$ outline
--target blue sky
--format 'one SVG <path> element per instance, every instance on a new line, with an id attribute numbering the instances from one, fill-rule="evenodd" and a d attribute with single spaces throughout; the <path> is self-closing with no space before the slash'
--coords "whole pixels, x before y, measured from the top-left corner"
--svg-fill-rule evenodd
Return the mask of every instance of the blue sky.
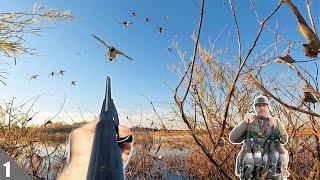
<path id="1" fill-rule="evenodd" d="M 41 97 L 36 108 L 42 112 L 55 113 L 58 109 L 63 100 L 65 92 L 67 96 L 65 108 L 69 113 L 77 113 L 79 108 L 84 113 L 99 113 L 104 95 L 105 81 L 106 75 L 111 75 L 112 81 L 112 95 L 118 109 L 125 114 L 137 114 L 142 109 L 146 110 L 151 108 L 150 104 L 140 93 L 157 102 L 173 102 L 173 95 L 170 88 L 174 88 L 177 83 L 176 75 L 168 70 L 168 66 L 177 63 L 177 58 L 174 53 L 169 57 L 167 49 L 171 44 L 174 37 L 183 49 L 187 51 L 187 58 L 191 55 L 193 46 L 191 36 L 196 27 L 199 15 L 199 10 L 194 2 L 200 5 L 200 1 L 188 0 L 155 0 L 151 1 L 143 0 L 90 0 L 69 0 L 41 1 L 25 0 L 21 1 L 15 0 L 1 0 L 0 5 L 0 12 L 31 11 L 34 3 L 45 5 L 49 8 L 57 8 L 63 10 L 71 10 L 76 19 L 69 23 L 58 23 L 55 28 L 41 33 L 42 36 L 26 35 L 28 46 L 38 49 L 38 56 L 22 56 L 18 58 L 17 67 L 12 63 L 3 66 L 10 74 L 7 81 L 7 86 L 0 86 L 1 101 L 14 97 L 21 101 L 40 94 L 51 94 Z M 215 47 L 225 49 L 228 34 L 230 31 L 229 47 L 234 54 L 238 51 L 234 31 L 231 13 L 227 1 L 207 1 L 202 34 L 201 35 L 201 43 L 208 45 L 208 38 L 215 39 L 222 30 L 220 38 L 216 42 Z M 233 1 L 237 9 L 242 38 L 244 53 L 246 53 L 257 31 L 258 25 L 247 1 Z M 280 26 L 280 33 L 287 38 L 305 42 L 298 32 L 295 19 L 287 6 L 283 6 L 267 25 L 273 28 L 277 19 Z M 105 49 L 102 44 L 94 39 L 90 34 L 95 34 L 134 58 L 134 61 L 127 61 L 122 57 L 118 57 L 116 62 L 109 62 L 104 58 Z M 267 1 L 257 0 L 256 5 L 261 18 L 273 10 L 277 1 L 273 0 Z M 274 37 L 269 31 L 264 31 L 264 36 L 258 44 L 259 49 L 265 48 L 274 41 Z M 49 77 L 50 71 L 57 71 L 61 69 L 68 71 L 63 77 Z M 294 1 L 306 17 L 305 1 Z M 127 20 L 135 22 L 126 29 L 118 23 L 123 20 Z M 162 36 L 158 33 L 157 26 L 165 26 L 168 30 Z M 32 81 L 28 80 L 32 74 L 40 74 L 39 79 Z M 313 13 L 319 5 L 319 1 L 313 1 Z M 316 23 L 319 28 L 319 10 L 315 15 Z M 70 85 L 71 80 L 80 81 L 75 87 Z M 151 17 L 151 24 L 144 23 L 145 17 Z M 136 17 L 131 16 L 132 11 L 137 13 Z M 158 104 L 158 108 L 168 108 L 162 105 Z M 165 16 L 170 18 L 164 21 Z"/>

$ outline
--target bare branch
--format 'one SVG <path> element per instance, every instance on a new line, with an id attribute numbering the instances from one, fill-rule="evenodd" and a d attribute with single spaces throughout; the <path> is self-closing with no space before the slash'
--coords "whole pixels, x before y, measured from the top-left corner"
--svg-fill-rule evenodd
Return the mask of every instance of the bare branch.
<path id="1" fill-rule="evenodd" d="M 246 56 L 239 66 L 238 72 L 237 73 L 230 87 L 229 88 L 229 92 L 227 96 L 225 108 L 224 117 L 221 131 L 220 132 L 219 139 L 223 136 L 226 124 L 230 103 L 231 100 L 234 92 L 235 90 L 236 83 L 238 80 L 238 79 L 243 67 L 245 66 L 246 62 L 247 61 L 256 45 L 256 44 L 259 39 L 262 32 L 264 28 L 265 23 L 276 13 L 281 6 L 282 5 L 282 1 L 280 1 L 280 2 L 272 12 L 261 24 L 257 35 Z M 219 140 L 216 145 L 215 147 L 217 147 L 219 143 L 220 140 Z"/>

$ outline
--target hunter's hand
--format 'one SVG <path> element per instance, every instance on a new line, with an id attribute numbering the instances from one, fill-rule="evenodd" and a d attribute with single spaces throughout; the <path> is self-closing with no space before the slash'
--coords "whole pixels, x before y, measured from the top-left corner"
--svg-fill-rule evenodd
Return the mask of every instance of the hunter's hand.
<path id="1" fill-rule="evenodd" d="M 244 121 L 248 123 L 248 124 L 252 122 L 256 117 L 256 115 L 252 113 L 247 113 L 245 116 Z"/>
<path id="2" fill-rule="evenodd" d="M 86 177 L 90 159 L 92 146 L 96 128 L 96 126 L 99 120 L 95 120 L 86 124 L 80 128 L 73 130 L 71 134 L 70 145 L 70 151 L 71 153 L 70 158 L 70 162 L 68 166 L 61 174 L 58 179 L 60 180 L 71 179 L 76 179 L 78 180 L 87 178 Z M 124 165 L 128 159 L 129 154 L 131 150 L 131 143 L 126 142 L 121 144 L 122 154 L 122 160 Z M 120 137 L 129 136 L 130 132 L 128 128 L 124 126 L 119 126 L 119 133 Z"/>
<path id="3" fill-rule="evenodd" d="M 269 115 L 268 114 L 269 121 L 269 125 L 274 128 L 277 128 L 277 121 L 278 119 L 273 117 Z"/>

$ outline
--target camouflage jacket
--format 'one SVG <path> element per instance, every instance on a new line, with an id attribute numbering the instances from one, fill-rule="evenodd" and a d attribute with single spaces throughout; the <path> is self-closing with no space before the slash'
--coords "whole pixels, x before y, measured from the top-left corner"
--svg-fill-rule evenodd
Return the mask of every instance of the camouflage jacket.
<path id="1" fill-rule="evenodd" d="M 264 120 L 256 118 L 250 124 L 250 125 L 246 122 L 244 120 L 234 127 L 230 133 L 229 138 L 230 142 L 235 144 L 242 143 L 245 138 L 246 132 L 246 131 L 250 130 L 256 132 L 256 134 L 253 138 L 256 143 L 261 147 L 263 146 L 266 141 L 270 136 L 272 132 L 272 128 L 269 124 L 268 120 Z M 288 136 L 285 129 L 283 125 L 278 118 L 276 118 L 277 124 L 277 126 L 275 130 L 279 130 L 277 131 L 280 132 L 280 143 L 282 144 L 286 144 L 288 140 Z"/>

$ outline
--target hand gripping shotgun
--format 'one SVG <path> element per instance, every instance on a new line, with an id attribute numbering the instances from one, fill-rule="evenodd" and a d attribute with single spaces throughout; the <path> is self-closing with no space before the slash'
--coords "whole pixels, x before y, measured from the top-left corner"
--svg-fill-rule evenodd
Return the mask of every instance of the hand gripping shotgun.
<path id="1" fill-rule="evenodd" d="M 117 111 L 111 96 L 111 81 L 109 76 L 107 76 L 105 98 L 102 107 L 99 119 L 100 120 L 97 124 L 93 143 L 91 153 L 87 176 L 87 180 L 124 180 L 124 173 L 122 159 L 122 154 L 120 144 L 126 142 L 132 142 L 133 138 L 132 135 L 120 138 L 119 133 L 119 128 L 118 130 L 119 120 Z"/>

